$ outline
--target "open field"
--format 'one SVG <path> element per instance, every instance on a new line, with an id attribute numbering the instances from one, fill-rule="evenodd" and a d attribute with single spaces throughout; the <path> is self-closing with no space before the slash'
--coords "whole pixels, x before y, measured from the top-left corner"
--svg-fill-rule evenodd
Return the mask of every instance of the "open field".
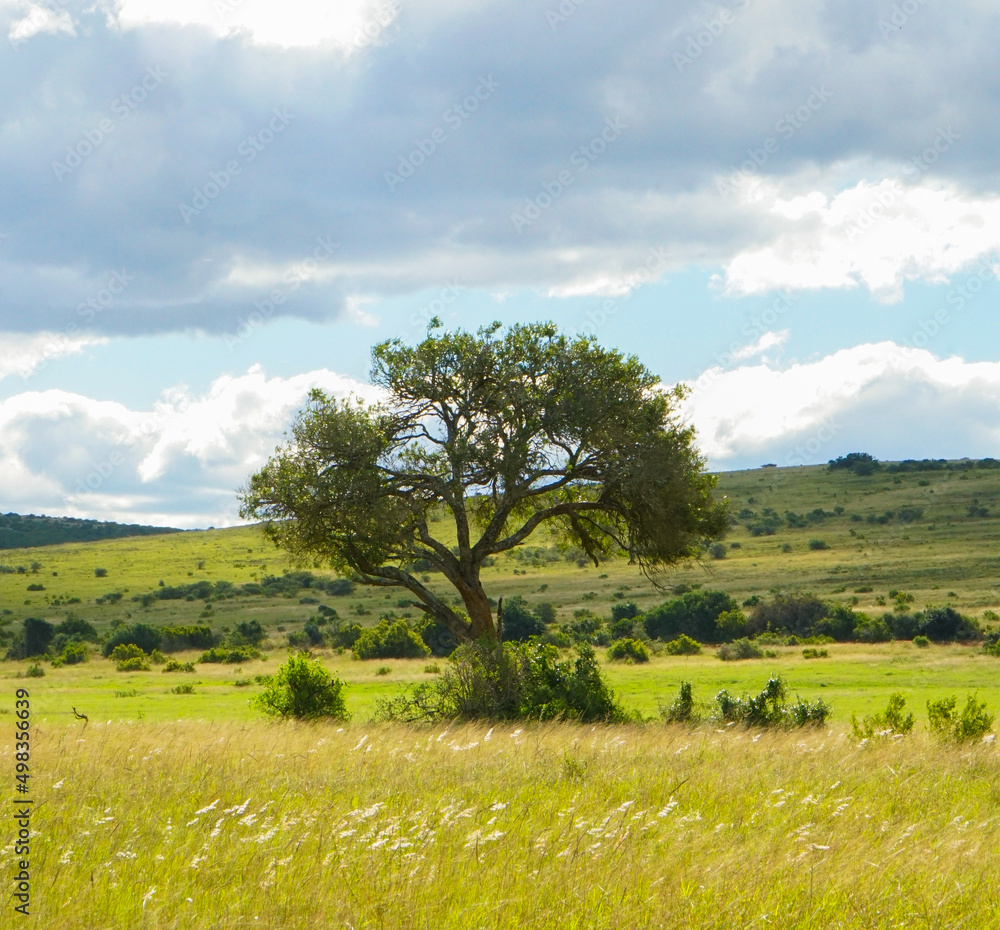
<path id="1" fill-rule="evenodd" d="M 820 697 L 833 706 L 832 724 L 847 727 L 852 713 L 862 715 L 884 709 L 890 692 L 901 691 L 923 726 L 927 701 L 976 691 L 992 710 L 1000 712 L 1000 659 L 983 654 L 977 646 L 935 645 L 921 650 L 906 642 L 868 645 L 830 644 L 828 659 L 803 659 L 801 648 L 774 647 L 777 657 L 724 663 L 707 647 L 701 656 L 679 657 L 657 656 L 649 664 L 631 665 L 604 661 L 605 650 L 597 650 L 606 676 L 626 707 L 648 717 L 657 717 L 660 705 L 669 705 L 683 680 L 693 682 L 695 700 L 710 702 L 723 687 L 731 692 L 759 692 L 771 674 L 780 674 L 791 691 L 811 700 Z M 163 722 L 184 720 L 250 722 L 259 716 L 248 705 L 248 698 L 264 689 L 253 677 L 273 673 L 289 651 L 275 648 L 261 660 L 240 665 L 198 664 L 195 673 L 163 673 L 157 665 L 147 672 L 117 672 L 113 663 L 98 656 L 83 664 L 47 669 L 45 678 L 17 680 L 29 662 L 0 663 L 0 677 L 5 678 L 4 708 L 17 685 L 31 688 L 35 719 L 60 727 L 72 719 L 73 706 L 90 716 L 91 720 Z M 360 661 L 325 650 L 315 650 L 327 669 L 346 683 L 346 703 L 356 722 L 369 721 L 379 698 L 391 697 L 406 685 L 429 680 L 428 667 L 447 668 L 446 659 L 378 660 Z M 193 684 L 192 694 L 174 694 L 174 686 Z M 183 661 L 197 661 L 198 652 L 174 654 Z M 383 665 L 392 671 L 383 676 L 376 673 Z"/>
<path id="2" fill-rule="evenodd" d="M 141 723 L 39 724 L 35 751 L 34 926 L 54 930 L 110 928 L 422 928 L 750 928 L 985 928 L 1000 923 L 1000 756 L 994 742 L 959 748 L 935 743 L 923 733 L 880 745 L 854 746 L 841 730 L 772 733 L 673 726 L 382 727 L 147 720 Z M 0 853 L 0 871 L 8 875 L 13 865 L 9 846 Z M 10 745 L 0 750 L 4 771 L 12 765 Z"/>
<path id="3" fill-rule="evenodd" d="M 726 473 L 720 476 L 719 493 L 725 495 L 738 522 L 727 535 L 725 558 L 686 564 L 668 573 L 662 582 L 720 588 L 739 600 L 779 590 L 806 592 L 878 613 L 889 589 L 903 590 L 914 597 L 913 609 L 949 604 L 976 617 L 1000 608 L 1000 469 L 983 469 L 860 476 L 813 466 Z M 14 571 L 0 573 L 0 622 L 35 616 L 58 622 L 70 611 L 104 630 L 114 620 L 145 620 L 159 624 L 206 623 L 220 629 L 240 619 L 256 618 L 279 633 L 300 629 L 316 608 L 293 599 L 237 596 L 223 600 L 157 601 L 145 608 L 130 599 L 166 586 L 225 581 L 241 586 L 294 567 L 252 527 L 4 551 L 0 562 Z M 517 552 L 500 557 L 482 576 L 491 597 L 522 595 L 532 605 L 551 602 L 560 621 L 571 620 L 573 611 L 584 607 L 607 614 L 614 603 L 631 599 L 645 609 L 667 597 L 624 560 L 611 560 L 598 567 L 556 551 L 548 534 L 539 531 Z M 404 593 L 357 587 L 349 596 L 320 598 L 346 618 L 369 624 L 387 609 L 406 616 Z M 818 509 L 831 515 L 838 506 L 844 511 L 795 528 L 783 522 L 774 535 L 752 536 L 740 511 L 807 514 Z M 910 522 L 869 523 L 870 518 L 908 508 L 924 511 Z M 456 601 L 452 591 L 436 576 L 428 576 L 428 586 Z M 117 603 L 95 603 L 108 594 L 122 597 Z M 970 507 L 982 507 L 989 515 L 969 517 Z M 818 540 L 830 548 L 810 550 L 810 540 Z M 319 575 L 330 574 L 318 567 L 305 566 Z"/>

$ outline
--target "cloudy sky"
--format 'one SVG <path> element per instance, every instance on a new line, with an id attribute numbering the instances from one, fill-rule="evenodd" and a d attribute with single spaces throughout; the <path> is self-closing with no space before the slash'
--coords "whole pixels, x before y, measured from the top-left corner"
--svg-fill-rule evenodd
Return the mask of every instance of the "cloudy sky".
<path id="1" fill-rule="evenodd" d="M 1000 158 L 999 7 L 994 0 L 814 0 L 731 0 L 722 4 L 667 0 L 340 0 L 335 4 L 295 0 L 0 0 L 0 358 L 0 509 L 197 527 L 237 523 L 235 490 L 269 455 L 311 387 L 366 395 L 370 345 L 385 338 L 418 339 L 435 313 L 450 327 L 545 319 L 637 355 L 667 383 L 690 383 L 687 411 L 713 469 L 815 463 L 858 449 L 885 458 L 1000 455 Z"/>

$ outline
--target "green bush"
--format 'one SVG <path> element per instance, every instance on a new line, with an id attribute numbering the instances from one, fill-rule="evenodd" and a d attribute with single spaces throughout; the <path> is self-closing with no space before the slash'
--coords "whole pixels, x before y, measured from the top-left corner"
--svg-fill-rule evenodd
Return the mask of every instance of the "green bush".
<path id="1" fill-rule="evenodd" d="M 182 684 L 173 687 L 170 693 L 177 694 L 190 694 L 194 693 L 194 685 L 190 684 Z"/>
<path id="2" fill-rule="evenodd" d="M 723 611 L 715 620 L 718 641 L 727 642 L 746 637 L 747 632 L 747 618 L 740 609 Z"/>
<path id="3" fill-rule="evenodd" d="M 724 613 L 737 610 L 738 604 L 726 592 L 710 590 L 689 591 L 648 612 L 644 619 L 646 633 L 651 639 L 672 640 L 683 633 L 701 642 L 716 643 L 722 640 L 717 624 L 718 618 Z"/>
<path id="4" fill-rule="evenodd" d="M 802 650 L 803 659 L 815 659 L 828 657 L 828 650 L 811 647 Z"/>
<path id="5" fill-rule="evenodd" d="M 245 646 L 237 648 L 229 649 L 221 647 L 215 647 L 204 652 L 198 660 L 199 663 L 214 664 L 214 663 L 237 664 L 262 658 L 261 652 L 253 647 Z"/>
<path id="6" fill-rule="evenodd" d="M 190 662 L 184 663 L 174 660 L 169 660 L 163 668 L 163 672 L 195 672 L 196 670 L 194 664 Z"/>
<path id="7" fill-rule="evenodd" d="M 661 713 L 666 722 L 691 722 L 695 720 L 694 703 L 692 693 L 692 686 L 690 682 L 681 682 L 677 698 Z"/>
<path id="8" fill-rule="evenodd" d="M 808 548 L 813 551 L 826 550 L 830 549 L 829 544 L 822 540 L 814 538 L 808 541 Z"/>
<path id="9" fill-rule="evenodd" d="M 191 625 L 189 626 L 168 627 L 162 628 L 162 642 L 160 648 L 165 652 L 175 652 L 190 649 L 209 649 L 217 644 L 217 638 L 209 626 Z"/>
<path id="10" fill-rule="evenodd" d="M 23 677 L 33 678 L 38 677 L 45 677 L 45 671 L 43 667 L 36 663 L 33 663 L 27 667 L 23 675 Z M 17 677 L 22 677 L 20 672 Z"/>
<path id="11" fill-rule="evenodd" d="M 718 723 L 737 723 L 747 726 L 770 727 L 800 727 L 808 724 L 823 725 L 832 710 L 822 699 L 810 702 L 798 697 L 796 703 L 789 707 L 786 701 L 786 687 L 781 678 L 776 676 L 768 680 L 764 690 L 756 696 L 745 695 L 740 699 L 723 690 L 716 696 L 714 716 Z"/>
<path id="12" fill-rule="evenodd" d="M 953 696 L 935 701 L 928 700 L 927 705 L 930 729 L 936 735 L 958 741 L 969 741 L 980 738 L 990 731 L 994 720 L 994 715 L 987 712 L 985 704 L 977 700 L 974 695 L 968 695 L 965 707 L 960 714 L 956 714 L 957 699 Z"/>
<path id="13" fill-rule="evenodd" d="M 423 658 L 430 655 L 430 650 L 418 634 L 403 619 L 392 621 L 383 618 L 376 627 L 363 631 L 354 643 L 353 650 L 356 658 L 363 660 L 393 658 L 401 659 L 408 658 Z"/>
<path id="14" fill-rule="evenodd" d="M 921 648 L 926 648 L 930 646 L 930 640 L 926 636 L 920 635 L 914 636 L 912 641 L 914 646 Z"/>
<path id="15" fill-rule="evenodd" d="M 607 656 L 610 661 L 620 661 L 639 664 L 648 662 L 650 658 L 647 648 L 641 641 L 634 639 L 619 639 L 612 642 L 608 649 Z"/>
<path id="16" fill-rule="evenodd" d="M 136 656 L 117 661 L 116 668 L 119 672 L 142 671 L 148 671 L 152 668 L 149 662 L 144 656 Z"/>
<path id="17" fill-rule="evenodd" d="M 258 620 L 252 620 L 238 622 L 227 636 L 227 644 L 232 647 L 258 647 L 267 637 L 267 632 Z"/>
<path id="18" fill-rule="evenodd" d="M 305 653 L 289 656 L 287 661 L 267 683 L 264 691 L 250 700 L 251 704 L 269 716 L 313 720 L 327 717 L 347 721 L 349 717 L 343 695 L 344 683 L 338 679 L 331 677 L 319 661 L 312 659 Z"/>
<path id="19" fill-rule="evenodd" d="M 665 644 L 664 651 L 669 655 L 675 656 L 680 655 L 696 655 L 702 653 L 702 647 L 698 642 L 684 634 L 682 634 L 675 639 Z"/>
<path id="20" fill-rule="evenodd" d="M 717 657 L 724 661 L 731 661 L 760 658 L 764 658 L 764 652 L 755 642 L 746 638 L 742 638 L 729 643 L 723 644 L 716 652 Z"/>
<path id="21" fill-rule="evenodd" d="M 145 652 L 137 645 L 129 643 L 127 644 L 120 644 L 113 649 L 108 657 L 112 662 L 121 662 L 129 659 L 136 658 L 144 659 L 148 658 Z"/>
<path id="22" fill-rule="evenodd" d="M 534 636 L 540 636 L 545 633 L 545 624 L 529 607 L 520 595 L 516 595 L 505 600 L 502 613 L 502 636 L 505 641 L 516 641 L 523 642 Z"/>
<path id="23" fill-rule="evenodd" d="M 105 657 L 110 657 L 115 648 L 121 645 L 134 645 L 140 648 L 144 654 L 149 654 L 162 645 L 163 636 L 159 629 L 143 623 L 119 626 L 104 644 L 102 652 Z"/>
<path id="24" fill-rule="evenodd" d="M 856 739 L 861 740 L 905 734 L 912 730 L 914 723 L 912 712 L 904 717 L 902 712 L 906 702 L 902 694 L 895 692 L 889 696 L 887 708 L 883 713 L 864 717 L 862 721 L 858 721 L 856 715 L 852 713 L 851 721 L 853 733 Z"/>
<path id="25" fill-rule="evenodd" d="M 887 642 L 893 638 L 893 633 L 888 623 L 883 619 L 872 618 L 862 614 L 857 614 L 861 618 L 855 628 L 855 635 L 860 642 L 867 643 Z"/>
<path id="26" fill-rule="evenodd" d="M 450 719 L 514 720 L 518 719 L 599 721 L 610 722 L 628 719 L 601 675 L 592 648 L 580 645 L 576 660 L 558 661 L 558 650 L 553 646 L 536 642 L 499 644 L 482 641 L 460 646 L 452 656 L 451 667 L 435 680 L 417 686 L 398 698 L 380 701 L 376 710 L 376 720 L 431 721 Z"/>

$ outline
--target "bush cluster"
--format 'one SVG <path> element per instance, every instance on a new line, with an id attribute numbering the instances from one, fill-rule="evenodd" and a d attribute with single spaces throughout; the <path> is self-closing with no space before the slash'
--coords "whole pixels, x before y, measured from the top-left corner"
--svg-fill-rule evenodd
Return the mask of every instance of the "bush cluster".
<path id="1" fill-rule="evenodd" d="M 350 717 L 343 696 L 344 683 L 329 674 L 319 661 L 311 658 L 304 652 L 290 657 L 267 682 L 263 692 L 251 699 L 253 705 L 268 716 L 309 720 L 328 718 L 347 721 Z"/>
<path id="2" fill-rule="evenodd" d="M 383 619 L 373 628 L 362 631 L 355 641 L 352 648 L 356 659 L 424 658 L 432 653 L 419 634 L 408 625 L 405 620 L 399 619 L 395 620 Z"/>

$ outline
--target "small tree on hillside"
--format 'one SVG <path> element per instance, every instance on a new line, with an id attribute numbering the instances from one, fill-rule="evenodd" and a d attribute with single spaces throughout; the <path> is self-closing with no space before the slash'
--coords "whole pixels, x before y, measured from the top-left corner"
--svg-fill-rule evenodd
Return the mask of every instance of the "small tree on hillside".
<path id="1" fill-rule="evenodd" d="M 435 320 L 425 340 L 411 348 L 394 339 L 374 347 L 371 380 L 385 392 L 383 402 L 372 406 L 332 399 L 316 390 L 293 426 L 291 438 L 241 491 L 241 516 L 265 521 L 265 532 L 278 544 L 303 559 L 324 558 L 337 569 L 371 585 L 407 588 L 419 609 L 442 622 L 460 641 L 498 638 L 493 613 L 479 574 L 485 560 L 522 544 L 542 523 L 552 526 L 566 543 L 582 548 L 593 561 L 623 551 L 650 576 L 663 567 L 696 554 L 702 541 L 720 536 L 728 524 L 724 505 L 713 499 L 714 478 L 705 474 L 692 429 L 676 422 L 682 388 L 667 389 L 635 358 L 601 348 L 592 338 L 566 338 L 551 324 L 516 325 L 501 334 L 499 323 L 470 334 L 441 332 Z M 449 606 L 405 566 L 417 563 L 443 574 L 461 596 L 465 613 Z M 442 514 L 453 524 L 441 533 L 435 524 Z"/>

